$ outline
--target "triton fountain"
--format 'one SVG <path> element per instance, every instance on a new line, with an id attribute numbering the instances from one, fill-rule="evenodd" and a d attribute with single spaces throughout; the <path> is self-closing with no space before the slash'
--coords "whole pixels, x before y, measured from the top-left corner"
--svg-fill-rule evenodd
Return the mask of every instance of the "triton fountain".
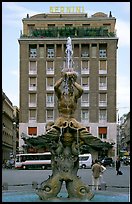
<path id="1" fill-rule="evenodd" d="M 98 143 L 100 140 L 96 137 L 90 134 L 85 127 L 74 118 L 74 113 L 76 109 L 77 105 L 77 101 L 81 96 L 83 94 L 83 90 L 81 86 L 76 82 L 77 78 L 77 74 L 73 68 L 73 63 L 72 56 L 73 52 L 72 48 L 71 39 L 72 38 L 68 37 L 66 47 L 66 62 L 64 67 L 61 73 L 61 78 L 56 82 L 54 87 L 55 93 L 58 99 L 58 108 L 59 116 L 53 124 L 47 124 L 47 129 L 46 133 L 43 137 L 52 155 L 51 163 L 52 169 L 52 174 L 46 181 L 42 182 L 41 187 L 35 191 L 42 200 L 46 200 L 56 198 L 61 189 L 62 184 L 64 181 L 68 194 L 68 198 L 86 199 L 91 200 L 95 194 L 90 190 L 89 186 L 86 186 L 77 175 L 77 173 L 79 166 L 79 156 L 80 150 L 82 145 L 86 144 L 90 145 L 92 143 Z"/>

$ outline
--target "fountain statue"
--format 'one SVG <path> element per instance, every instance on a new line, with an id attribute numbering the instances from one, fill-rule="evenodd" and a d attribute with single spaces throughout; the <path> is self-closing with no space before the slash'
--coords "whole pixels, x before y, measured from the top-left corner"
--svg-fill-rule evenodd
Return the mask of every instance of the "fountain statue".
<path id="1" fill-rule="evenodd" d="M 47 200 L 56 198 L 61 189 L 63 182 L 65 182 L 66 189 L 68 194 L 68 198 L 85 199 L 91 200 L 94 196 L 93 192 L 90 189 L 87 185 L 82 182 L 80 177 L 77 176 L 79 165 L 79 155 L 81 152 L 81 147 L 86 144 L 90 147 L 93 143 L 98 146 L 98 145 L 101 140 L 88 132 L 87 128 L 80 123 L 74 118 L 74 114 L 77 107 L 77 103 L 78 99 L 82 96 L 83 90 L 81 86 L 77 82 L 77 72 L 73 69 L 72 60 L 72 54 L 73 54 L 71 42 L 71 38 L 69 36 L 67 39 L 66 58 L 66 62 L 64 67 L 61 73 L 61 78 L 55 83 L 54 87 L 55 93 L 58 99 L 58 107 L 59 117 L 52 123 L 46 124 L 46 134 L 41 136 L 41 141 L 43 140 L 46 145 L 51 153 L 51 160 L 52 174 L 47 180 L 42 182 L 40 188 L 36 189 L 36 192 L 42 200 Z"/>

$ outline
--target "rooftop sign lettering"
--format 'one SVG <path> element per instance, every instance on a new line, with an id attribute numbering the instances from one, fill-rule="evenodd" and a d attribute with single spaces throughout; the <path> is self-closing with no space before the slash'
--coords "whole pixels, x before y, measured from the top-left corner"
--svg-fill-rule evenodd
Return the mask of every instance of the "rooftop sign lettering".
<path id="1" fill-rule="evenodd" d="M 84 11 L 84 6 L 80 7 L 76 6 L 78 7 L 71 6 L 73 7 L 65 7 L 61 6 L 61 7 L 56 6 L 54 7 L 50 7 L 50 13 L 54 13 L 58 12 L 63 13 L 83 13 Z"/>

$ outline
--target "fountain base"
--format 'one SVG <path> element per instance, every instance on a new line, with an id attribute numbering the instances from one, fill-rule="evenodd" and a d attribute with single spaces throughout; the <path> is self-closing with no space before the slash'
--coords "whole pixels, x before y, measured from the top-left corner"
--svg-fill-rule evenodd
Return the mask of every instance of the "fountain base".
<path id="1" fill-rule="evenodd" d="M 11 191 L 9 192 L 3 192 L 2 195 L 2 202 L 48 202 L 80 202 L 80 199 L 71 198 L 67 198 L 67 196 L 68 196 L 66 192 L 61 192 L 59 193 L 57 198 L 46 200 L 40 200 L 39 196 L 34 192 L 36 191 L 25 191 L 27 192 L 21 191 L 23 192 L 17 191 Z M 98 191 L 100 192 L 94 192 L 95 196 L 90 200 L 81 200 L 81 202 L 130 202 L 128 194 L 124 193 L 117 193 L 102 191 Z"/>

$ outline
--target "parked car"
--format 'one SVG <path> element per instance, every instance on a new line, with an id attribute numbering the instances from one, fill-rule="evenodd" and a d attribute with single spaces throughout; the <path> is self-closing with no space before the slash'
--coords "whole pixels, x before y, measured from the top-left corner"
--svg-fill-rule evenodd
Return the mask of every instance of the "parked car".
<path id="1" fill-rule="evenodd" d="M 101 160 L 101 164 L 104 166 L 110 165 L 108 166 L 114 166 L 114 162 L 112 158 L 110 157 L 105 157 L 105 158 Z"/>
<path id="2" fill-rule="evenodd" d="M 123 161 L 124 164 L 126 165 L 130 165 L 130 157 L 126 157 Z"/>

